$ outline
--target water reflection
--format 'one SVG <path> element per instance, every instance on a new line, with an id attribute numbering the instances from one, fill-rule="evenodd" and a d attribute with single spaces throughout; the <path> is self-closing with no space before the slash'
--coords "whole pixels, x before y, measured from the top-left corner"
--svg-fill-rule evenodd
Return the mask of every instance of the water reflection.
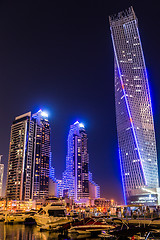
<path id="1" fill-rule="evenodd" d="M 26 226 L 22 224 L 20 225 L 9 225 L 5 224 L 2 222 L 0 222 L 0 240 L 37 240 L 44 240 L 63 239 L 65 240 L 67 238 L 58 237 L 58 235 L 57 233 L 41 232 L 40 232 L 38 227 L 34 226 Z M 89 239 L 87 238 L 85 238 L 85 239 Z M 71 239 L 73 239 L 72 237 Z M 94 240 L 96 240 L 95 238 Z M 84 238 L 83 239 L 84 240 Z"/>
<path id="2" fill-rule="evenodd" d="M 0 240 L 13 240 L 11 239 L 18 240 L 43 240 L 58 239 L 58 235 L 56 233 L 42 232 L 39 231 L 38 227 L 33 227 L 22 225 L 24 224 L 18 225 L 8 225 L 1 223 L 0 224 Z"/>

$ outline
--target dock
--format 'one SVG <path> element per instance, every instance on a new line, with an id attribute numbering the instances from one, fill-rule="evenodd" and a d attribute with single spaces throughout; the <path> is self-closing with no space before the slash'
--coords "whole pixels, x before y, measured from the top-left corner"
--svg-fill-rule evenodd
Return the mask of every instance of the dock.
<path id="1" fill-rule="evenodd" d="M 118 221 L 118 219 L 116 220 L 115 218 L 114 222 L 122 221 L 123 223 L 135 225 L 150 225 L 160 227 L 160 217 L 158 220 L 158 218 L 156 219 L 155 217 L 155 220 L 150 218 L 149 219 L 139 218 L 134 219 L 130 218 L 120 218 Z M 113 218 L 108 218 L 107 220 L 108 224 L 110 221 L 111 223 L 114 218 L 112 219 Z"/>

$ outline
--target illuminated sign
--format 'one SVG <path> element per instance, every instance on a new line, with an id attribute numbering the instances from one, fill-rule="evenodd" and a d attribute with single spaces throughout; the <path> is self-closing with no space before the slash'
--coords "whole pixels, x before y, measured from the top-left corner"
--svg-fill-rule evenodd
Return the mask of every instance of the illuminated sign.
<path id="1" fill-rule="evenodd" d="M 127 199 L 133 204 L 138 204 L 153 205 L 157 205 L 158 203 L 158 195 L 156 194 L 149 194 L 145 195 L 139 195 L 135 196 L 131 196 Z"/>

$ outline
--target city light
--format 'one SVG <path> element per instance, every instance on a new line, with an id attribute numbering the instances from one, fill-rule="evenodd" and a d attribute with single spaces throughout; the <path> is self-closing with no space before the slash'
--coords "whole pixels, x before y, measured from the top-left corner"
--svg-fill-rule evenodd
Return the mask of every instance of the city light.
<path id="1" fill-rule="evenodd" d="M 81 128 L 84 128 L 84 124 L 83 123 L 79 123 L 79 121 L 77 121 L 73 124 L 75 125 L 79 124 L 80 129 Z"/>
<path id="2" fill-rule="evenodd" d="M 80 123 L 79 122 L 79 127 L 82 128 L 84 128 L 84 124 Z"/>
<path id="3" fill-rule="evenodd" d="M 47 117 L 48 119 L 48 114 L 46 112 L 42 111 L 41 114 L 43 117 Z"/>
<path id="4" fill-rule="evenodd" d="M 79 124 L 79 121 L 76 121 L 74 124 L 74 125 Z"/>
<path id="5" fill-rule="evenodd" d="M 43 112 L 41 109 L 37 112 L 40 113 L 42 117 L 44 117 L 48 118 L 48 112 L 47 114 L 44 110 Z"/>

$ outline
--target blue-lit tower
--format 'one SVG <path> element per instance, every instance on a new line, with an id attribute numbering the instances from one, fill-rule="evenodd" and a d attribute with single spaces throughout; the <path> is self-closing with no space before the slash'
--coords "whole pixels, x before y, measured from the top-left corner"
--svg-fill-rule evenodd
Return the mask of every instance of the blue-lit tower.
<path id="1" fill-rule="evenodd" d="M 40 109 L 38 112 L 32 115 L 32 120 L 34 123 L 35 134 L 34 141 L 33 165 L 32 176 L 32 198 L 35 199 L 41 199 L 46 197 L 49 193 L 49 165 L 51 168 L 51 145 L 50 136 L 51 132 L 50 125 L 48 119 L 48 114 L 44 112 Z"/>
<path id="2" fill-rule="evenodd" d="M 159 185 L 158 180 L 158 175 L 157 156 L 155 135 L 152 109 L 150 93 L 146 68 L 138 26 L 138 21 L 132 6 L 130 8 L 109 17 L 111 34 L 114 52 L 115 84 L 115 94 L 116 116 L 117 131 L 118 135 L 119 154 L 121 169 L 123 188 L 125 201 L 128 203 L 139 203 L 156 204 L 158 200 L 158 195 L 157 193 Z"/>
<path id="3" fill-rule="evenodd" d="M 70 128 L 68 136 L 68 147 L 66 159 L 66 169 L 63 173 L 62 180 L 57 180 L 57 190 L 58 196 L 65 197 L 69 197 L 75 200 L 76 202 L 88 204 L 91 199 L 100 198 L 100 188 L 92 179 L 92 174 L 89 170 L 89 164 L 88 143 L 88 139 L 87 134 L 85 128 L 83 124 L 77 121 L 72 125 L 71 124 Z"/>
<path id="4" fill-rule="evenodd" d="M 89 159 L 87 141 L 87 135 L 83 124 L 76 121 L 74 124 L 70 126 L 70 129 L 68 137 L 68 153 L 66 159 L 66 170 L 63 175 L 63 185 L 64 183 L 63 195 L 67 195 L 71 197 L 73 197 L 73 199 L 78 200 L 82 199 L 89 198 L 89 168 L 88 163 L 89 165 Z"/>

